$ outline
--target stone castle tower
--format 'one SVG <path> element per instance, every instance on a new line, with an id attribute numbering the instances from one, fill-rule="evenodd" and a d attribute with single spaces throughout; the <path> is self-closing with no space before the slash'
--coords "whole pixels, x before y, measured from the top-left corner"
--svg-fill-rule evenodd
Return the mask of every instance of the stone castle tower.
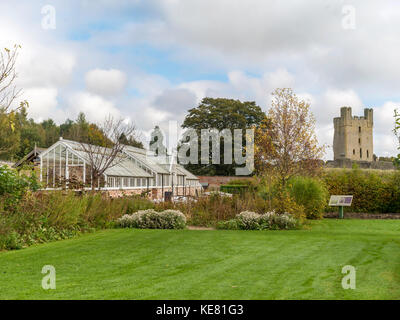
<path id="1" fill-rule="evenodd" d="M 352 111 L 351 107 L 341 107 L 341 116 L 334 118 L 334 139 L 333 144 L 334 156 L 334 160 L 347 159 L 358 161 L 373 161 L 373 115 L 373 109 L 364 109 L 364 116 L 360 117 L 356 116 L 352 116 Z"/>

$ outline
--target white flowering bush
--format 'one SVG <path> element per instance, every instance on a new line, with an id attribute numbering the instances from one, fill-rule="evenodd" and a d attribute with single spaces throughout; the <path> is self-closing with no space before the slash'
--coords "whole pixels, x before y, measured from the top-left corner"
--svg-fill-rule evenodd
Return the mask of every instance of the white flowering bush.
<path id="1" fill-rule="evenodd" d="M 259 222 L 261 215 L 257 213 L 249 211 L 244 211 L 237 215 L 236 218 L 238 220 L 238 224 L 240 225 L 242 230 L 243 229 L 252 230 L 259 229 Z"/>
<path id="2" fill-rule="evenodd" d="M 270 229 L 274 230 L 285 229 L 294 229 L 299 227 L 300 223 L 298 219 L 287 213 L 281 214 L 277 214 L 273 211 L 261 215 L 259 221 L 260 229 Z"/>
<path id="3" fill-rule="evenodd" d="M 158 212 L 152 209 L 146 210 L 141 210 L 129 215 L 127 214 L 118 219 L 117 225 L 124 228 L 154 229 L 181 229 L 185 228 L 186 224 L 186 218 L 183 213 L 177 210 L 167 210 L 160 212 Z"/>
<path id="4" fill-rule="evenodd" d="M 257 213 L 248 211 L 244 211 L 237 215 L 236 218 L 228 221 L 220 222 L 217 226 L 218 229 L 241 230 L 277 230 L 286 229 L 286 230 L 299 228 L 300 224 L 299 220 L 287 213 L 283 214 L 278 214 L 273 211 L 262 214 Z"/>

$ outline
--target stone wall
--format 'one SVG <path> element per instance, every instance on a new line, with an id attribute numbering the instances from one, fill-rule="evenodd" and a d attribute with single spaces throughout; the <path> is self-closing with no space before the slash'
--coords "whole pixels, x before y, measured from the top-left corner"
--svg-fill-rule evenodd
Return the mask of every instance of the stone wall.
<path id="1" fill-rule="evenodd" d="M 359 168 L 364 169 L 368 169 L 389 170 L 394 170 L 396 169 L 393 163 L 389 161 L 371 161 L 373 162 L 365 161 L 356 161 L 349 159 L 337 159 L 335 160 L 326 162 L 325 167 L 330 168 L 352 168 L 353 164 L 357 164 Z"/>

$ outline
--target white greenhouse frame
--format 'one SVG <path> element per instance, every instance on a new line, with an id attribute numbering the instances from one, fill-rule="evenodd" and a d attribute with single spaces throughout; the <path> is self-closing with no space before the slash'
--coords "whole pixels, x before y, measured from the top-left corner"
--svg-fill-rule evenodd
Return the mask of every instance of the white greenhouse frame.
<path id="1" fill-rule="evenodd" d="M 127 168 L 122 165 L 117 165 L 103 174 L 102 182 L 95 188 L 103 190 L 148 189 L 161 188 L 164 192 L 164 188 L 184 187 L 184 189 L 189 188 L 201 188 L 198 178 L 186 170 L 181 165 L 176 165 L 176 172 L 171 172 L 162 166 L 162 165 L 150 160 L 144 156 L 146 150 L 126 146 L 125 156 L 127 156 Z M 45 184 L 46 189 L 60 189 L 63 182 L 67 182 L 73 177 L 82 182 L 85 189 L 91 189 L 92 180 L 91 169 L 84 151 L 79 147 L 80 143 L 60 138 L 60 140 L 44 151 L 39 155 L 40 161 L 40 181 Z"/>

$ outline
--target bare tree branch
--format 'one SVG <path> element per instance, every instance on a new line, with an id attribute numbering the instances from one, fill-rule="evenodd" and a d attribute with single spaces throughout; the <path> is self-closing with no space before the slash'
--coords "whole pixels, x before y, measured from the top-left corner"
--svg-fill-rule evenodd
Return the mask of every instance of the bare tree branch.
<path id="1" fill-rule="evenodd" d="M 116 119 L 109 115 L 103 122 L 98 124 L 97 127 L 103 135 L 102 141 L 98 141 L 98 137 L 92 137 L 89 128 L 89 133 L 86 139 L 80 143 L 83 150 L 87 155 L 88 159 L 88 164 L 91 168 L 92 172 L 92 189 L 94 190 L 100 179 L 107 169 L 111 168 L 118 165 L 127 158 L 123 152 L 125 145 L 121 142 L 121 138 L 124 134 L 127 137 L 135 135 L 136 129 L 135 125 L 127 122 L 122 119 Z"/>
<path id="2" fill-rule="evenodd" d="M 4 48 L 4 51 L 1 51 L 0 56 L 0 109 L 4 112 L 9 112 L 12 105 L 16 98 L 20 96 L 22 92 L 22 89 L 17 89 L 15 82 L 18 76 L 16 69 L 16 63 L 20 46 L 18 45 L 14 45 L 13 49 Z M 19 109 L 21 105 L 16 108 Z"/>

